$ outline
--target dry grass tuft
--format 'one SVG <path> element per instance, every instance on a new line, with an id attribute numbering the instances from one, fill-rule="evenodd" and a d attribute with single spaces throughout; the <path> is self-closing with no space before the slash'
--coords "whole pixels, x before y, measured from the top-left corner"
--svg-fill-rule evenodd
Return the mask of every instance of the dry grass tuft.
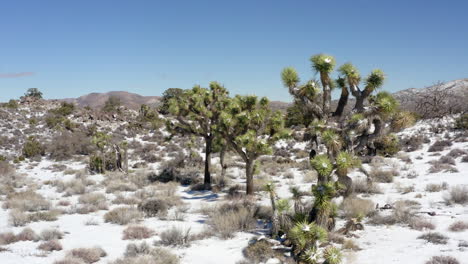
<path id="1" fill-rule="evenodd" d="M 105 223 L 106 222 L 108 222 L 116 224 L 124 225 L 128 224 L 132 222 L 136 222 L 141 219 L 143 218 L 143 214 L 137 209 L 133 207 L 119 207 L 107 212 L 104 216 Z"/>
<path id="2" fill-rule="evenodd" d="M 154 230 L 151 229 L 144 226 L 128 226 L 123 232 L 123 239 L 125 240 L 129 240 L 144 239 L 152 237 L 155 233 Z"/>

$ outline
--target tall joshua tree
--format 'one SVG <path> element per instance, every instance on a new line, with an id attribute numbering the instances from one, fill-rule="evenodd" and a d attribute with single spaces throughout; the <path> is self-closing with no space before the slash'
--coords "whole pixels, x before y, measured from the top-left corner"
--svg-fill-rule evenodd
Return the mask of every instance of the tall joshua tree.
<path id="1" fill-rule="evenodd" d="M 373 70 L 365 80 L 363 91 L 359 87 L 361 77 L 357 69 L 350 63 L 345 64 L 338 69 L 339 78 L 332 82 L 331 75 L 335 68 L 335 60 L 331 55 L 319 54 L 311 57 L 312 67 L 320 76 L 320 81 L 312 80 L 302 83 L 294 68 L 288 67 L 283 70 L 281 74 L 283 83 L 289 90 L 295 101 L 303 108 L 303 112 L 309 114 L 313 120 L 309 126 L 313 141 L 313 149 L 311 153 L 311 165 L 318 173 L 318 183 L 312 188 L 315 198 L 313 208 L 309 215 L 309 220 L 324 228 L 332 229 L 333 225 L 334 208 L 331 198 L 341 194 L 348 195 L 352 190 L 352 179 L 347 176 L 349 168 L 361 166 L 353 153 L 374 149 L 373 141 L 384 132 L 385 123 L 397 107 L 396 101 L 390 94 L 383 92 L 376 95 L 371 94 L 382 85 L 384 80 L 384 73 L 379 70 Z M 341 87 L 341 95 L 336 110 L 332 113 L 330 105 L 331 100 L 330 91 L 335 86 Z M 344 109 L 348 101 L 350 92 L 356 99 L 356 105 L 351 113 L 345 113 Z M 315 156 L 322 149 L 326 149 L 325 153 Z M 333 180 L 333 175 L 337 175 L 338 181 Z M 366 100 L 369 107 L 364 107 Z"/>
<path id="2" fill-rule="evenodd" d="M 228 102 L 228 91 L 220 84 L 216 82 L 210 82 L 209 89 L 196 86 L 189 90 L 184 91 L 180 96 L 174 97 L 169 100 L 169 112 L 176 117 L 176 122 L 172 123 L 168 123 L 169 130 L 175 133 L 190 134 L 197 136 L 203 137 L 205 141 L 205 161 L 204 180 L 205 188 L 209 189 L 211 186 L 211 155 L 213 151 L 213 142 L 215 138 L 220 121 L 220 117 L 224 110 Z"/>
<path id="3" fill-rule="evenodd" d="M 272 154 L 272 144 L 288 134 L 284 127 L 284 121 L 282 115 L 279 111 L 274 112 L 270 109 L 268 99 L 264 97 L 259 100 L 256 96 L 236 96 L 230 100 L 229 105 L 221 115 L 220 129 L 226 141 L 231 147 L 243 160 L 246 164 L 246 191 L 247 195 L 252 195 L 254 191 L 253 177 L 255 161 L 260 155 Z"/>

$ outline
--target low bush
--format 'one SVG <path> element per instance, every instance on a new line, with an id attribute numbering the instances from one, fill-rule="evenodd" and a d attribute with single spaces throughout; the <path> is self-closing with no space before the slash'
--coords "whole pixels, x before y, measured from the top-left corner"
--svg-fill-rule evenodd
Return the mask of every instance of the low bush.
<path id="1" fill-rule="evenodd" d="M 192 237 L 190 233 L 190 228 L 185 230 L 173 226 L 172 228 L 164 231 L 159 234 L 161 240 L 156 243 L 166 246 L 189 246 L 191 239 L 192 241 Z"/>
<path id="2" fill-rule="evenodd" d="M 448 256 L 434 256 L 428 261 L 424 263 L 427 264 L 460 264 L 460 262 L 456 259 L 454 257 Z"/>
<path id="3" fill-rule="evenodd" d="M 435 142 L 429 147 L 428 152 L 439 152 L 445 150 L 445 148 L 452 146 L 452 142 L 448 140 L 439 140 Z"/>
<path id="4" fill-rule="evenodd" d="M 426 240 L 428 243 L 437 244 L 447 244 L 448 238 L 448 237 L 436 232 L 428 232 L 418 237 L 418 239 Z"/>
<path id="5" fill-rule="evenodd" d="M 458 129 L 467 130 L 468 128 L 468 114 L 463 114 L 455 120 L 455 128 Z"/>
<path id="6" fill-rule="evenodd" d="M 276 257 L 275 251 L 272 249 L 272 245 L 268 242 L 265 240 L 258 240 L 254 239 L 250 241 L 249 240 L 249 244 L 245 249 L 244 247 L 243 253 L 244 257 L 253 263 L 263 263 L 267 262 L 270 258 L 272 258 Z"/>
<path id="7" fill-rule="evenodd" d="M 247 231 L 252 229 L 256 227 L 255 209 L 251 204 L 246 206 L 238 202 L 232 203 L 226 203 L 215 209 L 214 213 L 210 214 L 210 218 L 209 223 L 212 226 L 214 233 L 224 239 L 229 238 L 233 236 L 235 232 L 240 231 Z"/>
<path id="8" fill-rule="evenodd" d="M 458 221 L 453 223 L 449 226 L 449 230 L 453 232 L 460 232 L 464 231 L 468 229 L 468 222 Z"/>
<path id="9" fill-rule="evenodd" d="M 24 226 L 30 222 L 29 215 L 20 210 L 16 209 L 12 209 L 9 213 L 9 217 L 8 221 L 10 225 L 15 226 L 15 227 Z"/>
<path id="10" fill-rule="evenodd" d="M 32 158 L 45 155 L 45 149 L 43 145 L 33 136 L 30 136 L 23 145 L 22 151 L 22 155 L 26 158 Z"/>
<path id="11" fill-rule="evenodd" d="M 155 233 L 153 230 L 144 226 L 130 226 L 123 230 L 123 238 L 121 239 L 127 240 L 131 240 L 144 239 L 152 237 Z"/>
<path id="12" fill-rule="evenodd" d="M 369 176 L 373 179 L 378 182 L 386 183 L 390 183 L 394 181 L 393 180 L 394 176 L 398 175 L 398 172 L 395 170 L 384 170 L 379 168 L 373 167 L 369 173 Z"/>
<path id="13" fill-rule="evenodd" d="M 392 156 L 399 152 L 400 150 L 400 144 L 397 136 L 393 134 L 389 134 L 391 135 L 386 135 L 379 138 L 375 141 L 375 147 L 378 153 L 383 156 Z"/>
<path id="14" fill-rule="evenodd" d="M 20 241 L 38 241 L 40 238 L 32 229 L 27 227 L 28 228 L 25 228 L 16 236 L 19 242 Z"/>
<path id="15" fill-rule="evenodd" d="M 4 233 L 0 233 L 0 245 L 6 245 L 14 243 L 18 241 L 18 239 L 16 235 L 12 232 L 6 232 Z"/>
<path id="16" fill-rule="evenodd" d="M 59 241 L 55 240 L 52 240 L 48 241 L 41 243 L 38 247 L 39 250 L 51 252 L 52 251 L 58 251 L 62 250 L 62 246 Z"/>
<path id="17" fill-rule="evenodd" d="M 25 191 L 13 193 L 8 196 L 6 201 L 3 205 L 3 208 L 8 209 L 17 209 L 21 211 L 25 211 L 34 212 L 44 210 L 49 210 L 51 206 L 50 202 L 46 200 L 43 196 L 33 191 L 29 190 Z"/>
<path id="18" fill-rule="evenodd" d="M 409 225 L 410 227 L 411 228 L 419 231 L 428 230 L 434 230 L 436 227 L 433 223 L 423 218 L 417 217 L 413 217 L 410 221 Z"/>
<path id="19" fill-rule="evenodd" d="M 151 217 L 157 216 L 162 217 L 166 216 L 169 207 L 167 201 L 162 199 L 152 198 L 154 199 L 149 199 L 142 202 L 138 205 L 138 209 L 143 212 L 146 216 Z"/>
<path id="20" fill-rule="evenodd" d="M 93 247 L 95 248 L 81 248 L 73 249 L 67 253 L 67 256 L 74 258 L 80 259 L 86 263 L 93 263 L 97 262 L 103 257 L 107 256 L 107 254 L 102 248 L 98 247 Z"/>
<path id="21" fill-rule="evenodd" d="M 360 218 L 368 216 L 374 212 L 375 208 L 375 207 L 374 203 L 370 200 L 363 199 L 355 197 L 349 197 L 344 200 L 341 206 L 344 216 L 348 218 Z"/>
<path id="22" fill-rule="evenodd" d="M 105 223 L 106 222 L 108 222 L 116 224 L 125 225 L 140 220 L 143 216 L 143 214 L 137 209 L 133 207 L 119 207 L 107 212 L 104 216 Z"/>
<path id="23" fill-rule="evenodd" d="M 461 205 L 468 203 L 468 187 L 466 186 L 456 186 L 451 188 L 449 192 L 444 198 L 446 204 L 463 204 Z"/>
<path id="24" fill-rule="evenodd" d="M 64 237 L 64 233 L 57 229 L 53 228 L 49 229 L 47 229 L 43 230 L 40 234 L 40 239 L 43 240 L 47 241 L 56 240 L 62 239 Z"/>

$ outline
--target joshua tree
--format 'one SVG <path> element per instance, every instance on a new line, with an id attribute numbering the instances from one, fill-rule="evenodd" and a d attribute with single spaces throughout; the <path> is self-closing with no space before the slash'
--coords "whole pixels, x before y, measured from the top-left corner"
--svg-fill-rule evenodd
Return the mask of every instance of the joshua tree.
<path id="1" fill-rule="evenodd" d="M 232 149 L 239 154 L 246 164 L 246 191 L 247 195 L 252 195 L 254 191 L 253 177 L 255 161 L 260 156 L 272 153 L 272 144 L 281 138 L 286 136 L 287 132 L 284 128 L 284 123 L 282 115 L 279 111 L 273 112 L 269 107 L 269 101 L 265 97 L 258 100 L 256 96 L 237 96 L 231 99 L 229 105 L 221 115 L 220 130 L 223 136 Z"/>
<path id="2" fill-rule="evenodd" d="M 211 186 L 211 176 L 210 172 L 211 162 L 211 155 L 213 151 L 213 142 L 218 133 L 218 129 L 221 115 L 228 104 L 228 91 L 220 84 L 216 82 L 211 82 L 209 89 L 196 86 L 192 89 L 186 91 L 178 97 L 174 97 L 169 100 L 169 112 L 175 116 L 177 122 L 173 123 L 168 123 L 168 129 L 174 133 L 191 134 L 197 136 L 203 137 L 205 141 L 205 165 L 204 180 L 205 188 L 209 189 Z"/>
<path id="3" fill-rule="evenodd" d="M 290 67 L 284 69 L 281 74 L 283 84 L 288 88 L 296 103 L 302 107 L 302 112 L 310 115 L 312 120 L 308 129 L 312 136 L 311 165 L 318 173 L 318 182 L 313 188 L 315 199 L 313 208 L 309 214 L 309 220 L 324 228 L 331 229 L 334 225 L 334 206 L 331 200 L 336 196 L 342 194 L 348 195 L 352 190 L 352 180 L 347 175 L 349 169 L 360 166 L 359 161 L 354 157 L 354 153 L 367 154 L 375 153 L 374 141 L 387 132 L 384 124 L 391 119 L 398 106 L 397 102 L 390 94 L 383 92 L 373 95 L 374 91 L 383 85 L 384 73 L 380 70 L 373 70 L 365 80 L 363 91 L 358 87 L 362 80 L 357 69 L 349 62 L 339 68 L 339 78 L 332 82 L 331 75 L 335 66 L 335 60 L 331 55 L 321 54 L 311 57 L 312 67 L 320 76 L 320 81 L 310 80 L 302 84 L 296 70 Z M 341 95 L 336 110 L 332 113 L 330 109 L 330 89 L 336 86 L 341 87 Z M 349 114 L 344 111 L 350 92 L 357 99 L 354 108 Z M 325 148 L 325 153 L 317 156 L 315 155 Z M 332 175 L 338 176 L 338 181 L 334 182 Z M 364 107 L 367 101 L 368 106 Z"/>

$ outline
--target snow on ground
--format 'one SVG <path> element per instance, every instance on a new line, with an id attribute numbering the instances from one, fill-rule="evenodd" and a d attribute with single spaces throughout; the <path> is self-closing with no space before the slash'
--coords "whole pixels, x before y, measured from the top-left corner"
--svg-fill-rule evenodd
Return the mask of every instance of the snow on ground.
<path id="1" fill-rule="evenodd" d="M 468 230 L 461 232 L 448 232 L 448 226 L 457 221 L 468 221 L 468 207 L 461 205 L 446 205 L 444 198 L 449 190 L 434 192 L 426 191 L 426 184 L 440 184 L 444 182 L 450 187 L 461 185 L 468 186 L 468 163 L 461 163 L 461 157 L 456 158 L 456 166 L 458 172 L 449 172 L 429 173 L 430 161 L 440 158 L 426 151 L 437 138 L 444 136 L 428 133 L 432 142 L 417 151 L 407 153 L 412 162 L 408 164 L 397 158 L 387 158 L 384 163 L 400 172 L 392 183 L 378 183 L 382 193 L 363 197 L 381 205 L 392 204 L 399 200 L 416 200 L 420 205 L 419 212 L 437 212 L 435 216 L 428 215 L 424 217 L 436 226 L 435 232 L 439 232 L 449 237 L 448 243 L 444 245 L 435 245 L 416 238 L 425 232 L 411 229 L 404 225 L 376 226 L 365 224 L 365 230 L 355 232 L 354 242 L 362 249 L 357 251 L 344 250 L 345 263 L 365 264 L 416 263 L 422 264 L 434 255 L 449 255 L 457 258 L 462 263 L 468 263 L 468 248 L 458 246 L 468 240 Z M 64 257 L 67 251 L 74 248 L 100 246 L 107 252 L 107 256 L 96 263 L 107 263 L 122 256 L 129 241 L 122 239 L 122 232 L 126 226 L 105 223 L 103 217 L 107 211 L 103 210 L 86 214 L 61 214 L 55 222 L 36 222 L 26 225 L 38 233 L 47 228 L 57 228 L 66 234 L 61 241 L 64 250 L 46 253 L 36 249 L 40 242 L 24 241 L 2 246 L 6 251 L 0 251 L 0 264 L 37 263 L 51 263 Z M 250 239 L 262 232 L 238 232 L 233 238 L 225 240 L 215 237 L 211 237 L 195 241 L 188 247 L 168 248 L 179 256 L 184 264 L 235 263 L 243 259 L 242 251 L 247 245 Z M 198 211 L 204 207 L 224 202 L 224 193 L 202 192 L 191 192 L 188 187 L 180 186 L 176 193 L 189 208 L 184 221 L 163 220 L 153 217 L 144 219 L 141 224 L 153 229 L 158 233 L 175 226 L 196 234 L 211 228 L 206 222 L 207 218 Z M 67 197 L 56 191 L 56 187 L 44 183 L 58 180 L 65 181 L 72 180 L 75 176 L 66 174 L 62 171 L 49 170 L 54 165 L 66 165 L 68 169 L 79 171 L 85 169 L 85 163 L 77 161 L 54 162 L 45 158 L 33 166 L 28 161 L 18 166 L 17 172 L 25 175 L 36 184 L 38 192 L 55 205 L 62 200 L 67 200 L 73 204 L 77 203 L 78 195 Z M 282 198 L 291 198 L 290 187 L 296 186 L 305 191 L 309 191 L 312 183 L 304 182 L 304 174 L 296 168 L 289 169 L 293 177 L 281 175 L 266 175 L 267 179 L 276 183 L 278 196 Z M 9 209 L 2 209 L 0 211 L 0 233 L 11 231 L 18 234 L 24 227 L 12 227 L 9 223 Z M 435 125 L 428 122 L 421 122 L 401 133 L 401 136 L 416 134 L 429 130 Z M 453 142 L 453 145 L 439 153 L 443 155 L 456 148 L 468 151 L 468 142 Z M 236 167 L 228 169 L 230 174 L 236 176 L 233 181 L 243 185 L 242 169 Z M 269 206 L 269 197 L 264 193 L 260 193 L 256 202 Z M 88 177 L 98 183 L 104 180 L 104 175 L 93 175 Z M 106 194 L 104 188 L 93 190 L 105 194 L 109 201 L 114 198 L 114 194 Z M 295 148 L 306 149 L 307 143 L 294 143 Z M 402 194 L 400 188 L 413 186 L 410 192 Z M 356 171 L 351 174 L 354 180 L 364 175 Z M 158 170 L 160 164 L 154 163 L 147 170 Z M 134 139 L 141 143 L 146 143 L 139 134 Z M 150 244 L 159 238 L 157 236 L 145 240 Z M 276 147 L 287 147 L 287 142 L 279 142 Z M 344 220 L 339 218 L 337 226 L 343 226 Z M 418 177 L 406 177 L 414 171 Z M 110 204 L 109 210 L 119 206 Z M 443 120 L 439 123 L 447 123 L 451 120 Z M 96 225 L 87 225 L 91 220 Z M 133 164 L 141 160 L 134 159 Z M 163 161 L 169 159 L 164 155 Z"/>

